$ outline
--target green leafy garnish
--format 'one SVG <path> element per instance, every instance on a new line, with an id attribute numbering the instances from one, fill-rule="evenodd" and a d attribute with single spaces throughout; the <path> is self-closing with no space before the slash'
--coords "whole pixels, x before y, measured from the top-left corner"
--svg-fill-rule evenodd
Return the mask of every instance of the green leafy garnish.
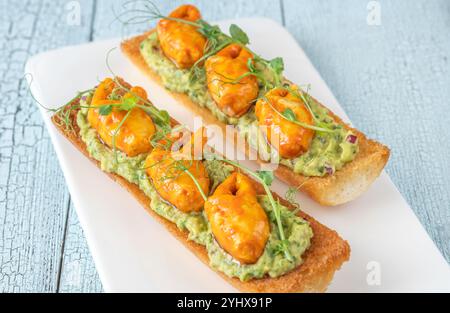
<path id="1" fill-rule="evenodd" d="M 123 99 L 120 105 L 118 106 L 120 110 L 123 110 L 128 111 L 132 109 L 137 106 L 138 102 L 138 100 L 136 97 L 132 96 L 133 97 L 128 97 Z"/>
<path id="2" fill-rule="evenodd" d="M 215 54 L 230 44 L 235 43 L 244 46 L 249 45 L 249 37 L 237 24 L 231 24 L 229 28 L 229 35 L 223 33 L 217 25 L 212 25 L 202 19 L 195 21 L 191 21 L 183 19 L 166 16 L 161 13 L 155 4 L 150 1 L 143 1 L 143 8 L 134 8 L 127 9 L 127 3 L 123 6 L 126 11 L 119 15 L 116 15 L 116 19 L 126 25 L 130 24 L 148 22 L 149 20 L 164 19 L 186 24 L 196 27 L 197 31 L 205 37 L 207 41 L 204 50 L 203 56 L 195 62 L 191 69 L 191 80 L 199 79 L 200 73 L 197 69 L 201 67 L 206 59 Z M 255 75 L 266 91 L 281 85 L 284 66 L 282 58 L 278 57 L 271 60 L 266 60 L 253 52 L 251 52 L 254 56 L 254 61 L 248 62 L 249 72 L 241 76 L 236 81 L 240 80 L 247 76 L 251 75 Z"/>
<path id="3" fill-rule="evenodd" d="M 289 86 L 285 86 L 279 87 L 284 89 L 287 91 L 292 95 L 303 102 L 305 106 L 311 115 L 314 121 L 314 123 L 317 128 L 316 130 L 320 132 L 328 132 L 330 133 L 335 131 L 335 130 L 329 127 L 329 125 L 319 120 L 313 111 L 310 102 L 313 101 L 308 93 L 309 85 L 308 86 L 306 91 L 305 91 L 297 89 L 294 89 Z"/>
<path id="4" fill-rule="evenodd" d="M 298 210 L 300 207 L 299 203 L 296 201 L 295 196 L 298 190 L 298 187 L 289 187 L 285 194 L 285 199 L 296 209 L 294 210 Z"/>
<path id="5" fill-rule="evenodd" d="M 270 100 L 267 97 L 263 96 L 261 98 L 271 107 L 274 112 L 283 118 L 287 120 L 304 128 L 322 132 L 333 132 L 335 131 L 327 128 L 326 128 L 308 124 L 297 120 L 296 116 L 292 109 L 288 108 L 287 108 L 282 112 L 278 111 L 272 104 Z"/>
<path id="6" fill-rule="evenodd" d="M 262 171 L 256 171 L 256 173 L 259 177 L 267 186 L 271 186 L 272 183 L 274 179 L 274 176 L 273 171 L 264 171 L 260 170 Z"/>
<path id="7" fill-rule="evenodd" d="M 104 116 L 109 115 L 112 111 L 113 106 L 111 105 L 104 105 L 99 108 L 99 114 Z"/>
<path id="8" fill-rule="evenodd" d="M 294 122 L 297 120 L 295 114 L 291 108 L 286 108 L 282 113 L 283 116 L 288 120 Z"/>
<path id="9" fill-rule="evenodd" d="M 281 75 L 284 70 L 284 62 L 282 58 L 281 57 L 277 57 L 269 61 L 269 64 L 273 71 L 279 75 Z"/>
<path id="10" fill-rule="evenodd" d="M 111 104 L 103 105 L 98 108 L 99 110 L 99 114 L 102 115 L 109 115 L 112 111 L 113 107 L 117 107 L 120 110 L 129 111 L 138 106 L 138 100 L 136 97 L 132 96 L 133 97 L 129 97 L 122 99 L 121 103 L 115 104 L 117 103 Z M 92 106 L 89 107 L 93 108 Z"/>
<path id="11" fill-rule="evenodd" d="M 111 52 L 115 50 L 115 48 L 110 49 L 108 52 L 106 58 L 106 65 L 111 74 L 115 78 L 113 79 L 116 84 L 118 90 L 121 90 L 131 94 L 134 99 L 125 101 L 125 105 L 123 100 L 119 105 L 115 106 L 121 106 L 125 110 L 131 107 L 138 107 L 142 109 L 152 117 L 153 122 L 165 131 L 165 132 L 170 131 L 171 126 L 170 123 L 170 117 L 166 110 L 160 110 L 153 105 L 149 100 L 141 98 L 140 96 L 134 93 L 128 88 L 121 83 L 117 76 L 112 69 L 109 62 L 109 57 Z M 152 6 L 156 7 L 151 3 Z M 144 104 L 139 104 L 139 102 L 142 103 Z"/>
<path id="12" fill-rule="evenodd" d="M 169 113 L 165 110 L 159 110 L 159 112 L 157 120 L 157 124 L 162 127 L 165 126 L 170 125 L 170 117 Z"/>
<path id="13" fill-rule="evenodd" d="M 277 254 L 281 254 L 288 249 L 289 245 L 289 241 L 285 239 L 286 240 L 281 240 L 276 246 L 274 252 L 277 256 Z"/>
<path id="14" fill-rule="evenodd" d="M 240 27 L 235 24 L 231 24 L 229 30 L 231 37 L 234 41 L 243 45 L 247 45 L 249 43 L 249 39 L 247 35 Z"/>
<path id="15" fill-rule="evenodd" d="M 121 128 L 125 122 L 128 118 L 131 112 L 131 111 L 132 110 L 128 111 L 124 117 L 120 122 L 119 124 L 113 132 L 112 139 L 112 144 L 113 152 L 115 159 L 116 163 L 118 163 L 117 153 L 116 142 L 115 144 L 117 135 L 118 134 Z"/>
<path id="16" fill-rule="evenodd" d="M 202 20 L 199 20 L 198 22 L 200 26 L 197 31 L 203 35 L 207 38 L 216 38 L 222 33 L 220 29 L 217 25 L 211 25 L 208 23 Z"/>

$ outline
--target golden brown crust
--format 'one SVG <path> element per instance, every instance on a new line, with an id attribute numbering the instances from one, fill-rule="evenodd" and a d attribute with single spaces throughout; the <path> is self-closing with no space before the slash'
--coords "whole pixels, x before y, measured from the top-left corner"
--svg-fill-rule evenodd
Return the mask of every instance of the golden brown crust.
<path id="1" fill-rule="evenodd" d="M 281 165 L 275 171 L 275 175 L 281 180 L 293 186 L 300 186 L 300 189 L 320 204 L 328 206 L 334 206 L 348 202 L 356 198 L 368 189 L 371 184 L 380 174 L 389 159 L 390 151 L 388 147 L 376 141 L 369 139 L 362 133 L 346 124 L 338 117 L 332 113 L 333 117 L 347 128 L 352 130 L 358 138 L 359 151 L 354 160 L 348 163 L 341 169 L 331 176 L 319 177 L 307 177 L 295 173 L 288 167 Z M 152 80 L 163 86 L 160 77 L 153 71 L 149 67 L 141 55 L 139 47 L 141 43 L 152 31 L 146 33 L 122 42 L 121 48 L 125 55 L 145 74 Z M 195 114 L 201 116 L 206 123 L 219 125 L 225 131 L 226 124 L 220 121 L 206 108 L 200 106 L 193 102 L 187 95 L 179 93 L 171 92 L 172 96 Z"/>
<path id="2" fill-rule="evenodd" d="M 304 255 L 304 263 L 300 266 L 287 274 L 277 278 L 271 278 L 257 279 L 242 283 L 238 278 L 231 278 L 220 272 L 216 272 L 237 289 L 247 292 L 324 292 L 332 279 L 335 272 L 341 267 L 342 263 L 348 260 L 350 255 L 350 246 L 336 232 L 319 223 L 311 217 L 302 212 L 298 214 L 309 222 L 314 234 L 310 247 Z M 107 173 L 109 177 L 121 185 L 144 206 L 148 213 L 167 228 L 170 233 L 186 246 L 205 264 L 209 266 L 209 260 L 206 249 L 202 246 L 188 239 L 187 232 L 179 230 L 175 224 L 161 217 L 150 208 L 150 200 L 136 185 L 113 173 Z M 73 131 L 68 130 L 58 119 L 56 115 L 51 118 L 57 128 L 74 146 L 99 167 L 99 162 L 92 158 L 89 154 L 84 143 L 79 136 L 79 129 L 76 123 L 76 115 L 78 110 L 73 110 L 70 119 L 73 126 Z M 279 199 L 283 205 L 290 206 L 288 202 L 274 194 L 275 199 Z M 264 193 L 263 187 L 255 182 L 258 193 Z"/>

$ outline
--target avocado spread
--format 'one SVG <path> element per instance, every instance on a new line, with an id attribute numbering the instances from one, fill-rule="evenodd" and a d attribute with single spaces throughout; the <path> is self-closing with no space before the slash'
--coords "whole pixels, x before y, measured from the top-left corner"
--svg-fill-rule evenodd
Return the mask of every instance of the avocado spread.
<path id="1" fill-rule="evenodd" d="M 231 118 L 224 114 L 218 107 L 208 92 L 205 72 L 203 68 L 196 71 L 194 80 L 190 70 L 178 69 L 163 53 L 160 47 L 156 31 L 146 39 L 142 41 L 140 48 L 141 54 L 151 69 L 158 73 L 165 87 L 170 91 L 187 94 L 193 102 L 210 110 L 214 116 L 224 123 L 235 125 L 239 131 L 247 140 L 253 148 L 257 149 L 260 158 L 266 161 L 270 160 L 270 146 L 261 132 L 253 108 L 240 118 Z M 358 147 L 355 135 L 333 119 L 329 114 L 328 110 L 312 99 L 309 103 L 312 111 L 316 118 L 326 127 L 335 131 L 331 133 L 316 132 L 308 151 L 297 158 L 291 159 L 278 158 L 280 163 L 290 168 L 296 173 L 306 176 L 323 176 L 332 174 L 354 159 L 358 151 Z"/>
<path id="2" fill-rule="evenodd" d="M 87 120 L 87 106 L 89 106 L 91 95 L 87 94 L 79 100 L 82 108 L 78 113 L 77 118 L 81 138 L 86 145 L 88 153 L 99 162 L 102 170 L 106 172 L 114 173 L 137 185 L 151 200 L 150 205 L 151 209 L 161 216 L 176 224 L 179 229 L 189 232 L 188 238 L 206 247 L 210 261 L 210 265 L 215 269 L 223 272 L 230 277 L 236 277 L 243 281 L 255 278 L 261 278 L 265 276 L 276 277 L 287 273 L 302 263 L 302 255 L 309 248 L 313 232 L 308 222 L 296 215 L 286 207 L 278 203 L 281 214 L 289 249 L 293 257 L 292 261 L 286 259 L 279 249 L 281 242 L 278 233 L 272 208 L 266 196 L 258 196 L 258 200 L 268 215 L 271 229 L 271 233 L 263 253 L 256 263 L 247 265 L 241 264 L 221 248 L 214 238 L 207 220 L 203 213 L 184 213 L 163 200 L 158 194 L 152 185 L 145 171 L 144 166 L 146 155 L 142 154 L 134 157 L 129 157 L 117 150 L 116 157 L 112 150 L 101 142 L 95 129 L 91 128 Z M 231 174 L 232 168 L 218 160 L 205 160 L 205 166 L 208 172 L 212 185 L 212 190 Z"/>

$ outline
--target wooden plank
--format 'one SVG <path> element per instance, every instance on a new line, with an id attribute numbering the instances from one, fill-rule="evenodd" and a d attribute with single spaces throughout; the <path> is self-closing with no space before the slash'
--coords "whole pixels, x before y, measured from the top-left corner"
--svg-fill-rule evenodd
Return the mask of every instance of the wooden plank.
<path id="1" fill-rule="evenodd" d="M 380 1 L 381 25 L 371 26 L 367 24 L 368 1 L 313 1 L 283 0 L 286 26 L 299 42 L 335 94 L 355 125 L 369 135 L 389 145 L 392 149 L 392 157 L 386 169 L 448 261 L 450 261 L 450 167 L 447 162 L 450 152 L 448 103 L 450 98 L 450 49 L 448 15 L 450 5 L 449 1 Z"/>
<path id="2" fill-rule="evenodd" d="M 98 292 L 102 290 L 96 271 L 76 216 L 71 205 L 67 230 L 67 235 L 65 243 L 63 263 L 59 290 L 62 292 Z M 267 0 L 265 1 L 235 1 L 232 6 L 228 3 L 219 3 L 211 1 L 189 1 L 199 7 L 205 19 L 211 20 L 215 20 L 239 17 L 262 16 L 266 16 L 271 17 L 281 23 L 281 8 L 279 2 Z M 123 26 L 119 21 L 114 22 L 115 17 L 114 12 L 119 13 L 124 11 L 122 6 L 125 1 L 98 1 L 95 8 L 95 13 L 92 37 L 93 40 L 97 40 L 116 37 L 124 37 L 136 33 L 143 32 L 154 26 L 155 22 L 150 22 L 146 24 Z M 185 1 L 155 1 L 155 3 L 162 12 L 166 13 Z"/>
<path id="3" fill-rule="evenodd" d="M 41 51 L 84 41 L 88 38 L 90 26 L 88 17 L 90 13 L 90 1 L 80 1 L 84 14 L 81 25 L 71 26 L 67 24 L 65 2 L 57 4 L 53 1 L 35 1 L 25 2 L 1 1 L 0 6 L 1 17 L 0 25 L 0 95 L 0 172 L 0 292 L 44 292 L 56 290 L 61 254 L 62 241 L 68 206 L 68 192 L 51 144 L 36 105 L 28 93 L 28 87 L 24 78 L 24 65 L 28 57 Z"/>
<path id="4" fill-rule="evenodd" d="M 99 278 L 82 230 L 77 217 L 76 212 L 72 204 L 71 203 L 64 248 L 63 266 L 61 270 L 61 276 L 59 288 L 58 292 L 99 292 L 103 291 L 101 282 Z"/>

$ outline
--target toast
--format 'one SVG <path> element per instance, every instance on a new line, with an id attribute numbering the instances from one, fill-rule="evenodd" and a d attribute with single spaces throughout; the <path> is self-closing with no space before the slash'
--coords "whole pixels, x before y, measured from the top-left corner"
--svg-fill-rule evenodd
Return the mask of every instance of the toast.
<path id="1" fill-rule="evenodd" d="M 350 248 L 347 242 L 336 233 L 304 213 L 300 212 L 297 214 L 308 221 L 314 233 L 309 249 L 303 255 L 303 263 L 292 271 L 276 278 L 269 278 L 255 279 L 243 282 L 236 278 L 231 278 L 220 272 L 216 272 L 237 289 L 246 292 L 321 292 L 325 291 L 337 270 L 341 267 L 342 263 L 348 260 L 350 255 Z M 188 233 L 179 229 L 176 225 L 160 216 L 150 208 L 150 199 L 136 185 L 129 182 L 120 176 L 112 173 L 105 173 L 126 189 L 147 211 L 151 215 L 203 262 L 209 266 L 209 259 L 205 247 L 188 239 Z M 100 168 L 99 162 L 90 156 L 79 134 L 79 128 L 76 122 L 76 116 L 79 109 L 74 109 L 71 113 L 69 120 L 73 128 L 69 129 L 60 122 L 57 115 L 52 116 L 52 121 L 62 135 L 66 137 L 74 146 Z M 279 199 L 282 204 L 292 209 L 292 205 L 274 193 L 274 199 Z M 264 194 L 264 188 L 255 181 L 255 187 L 258 194 Z M 79 101 L 79 97 L 72 102 L 75 106 Z M 171 124 L 177 124 L 173 119 Z"/>
<path id="2" fill-rule="evenodd" d="M 274 172 L 276 177 L 288 184 L 297 187 L 308 195 L 320 204 L 327 206 L 334 206 L 348 202 L 356 198 L 368 189 L 371 184 L 380 174 L 389 159 L 390 151 L 388 147 L 374 140 L 369 139 L 362 133 L 346 124 L 337 116 L 330 111 L 330 115 L 341 125 L 355 133 L 358 139 L 359 150 L 354 160 L 348 163 L 341 169 L 337 171 L 332 175 L 321 177 L 308 177 L 295 173 L 288 167 L 280 164 Z M 144 34 L 129 39 L 122 42 L 121 49 L 126 56 L 147 76 L 152 80 L 163 86 L 161 78 L 147 64 L 141 55 L 140 50 L 140 43 L 156 30 L 152 30 Z M 172 96 L 195 114 L 202 117 L 207 124 L 214 124 L 218 125 L 225 131 L 226 124 L 220 121 L 206 108 L 200 106 L 193 102 L 186 94 L 171 92 Z M 248 146 L 245 152 L 248 156 Z M 264 161 L 258 160 L 259 164 Z M 315 101 L 323 106 L 316 99 Z"/>

